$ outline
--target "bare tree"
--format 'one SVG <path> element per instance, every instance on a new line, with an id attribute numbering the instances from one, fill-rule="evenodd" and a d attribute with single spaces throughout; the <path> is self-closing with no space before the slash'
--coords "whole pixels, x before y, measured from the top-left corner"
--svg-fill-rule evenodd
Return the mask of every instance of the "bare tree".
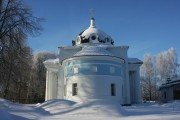
<path id="1" fill-rule="evenodd" d="M 144 57 L 143 65 L 141 67 L 141 81 L 143 89 L 142 93 L 144 101 L 145 100 L 158 100 L 159 98 L 159 94 L 158 89 L 157 87 L 164 82 L 167 78 L 177 74 L 178 69 L 179 65 L 177 61 L 177 55 L 174 48 L 170 48 L 170 49 L 159 54 L 155 56 L 154 56 L 147 54 Z"/>
<path id="2" fill-rule="evenodd" d="M 141 77 L 142 83 L 141 81 L 143 88 L 143 98 L 146 100 L 153 100 L 153 98 L 152 98 L 155 85 L 154 79 L 155 75 L 154 59 L 154 57 L 150 55 L 146 54 L 144 57 L 143 65 L 141 67 Z"/>
<path id="3" fill-rule="evenodd" d="M 166 80 L 167 80 L 167 78 L 177 74 L 177 70 L 179 65 L 178 64 L 177 59 L 177 55 L 174 48 L 170 48 L 170 49 L 161 53 L 156 56 L 156 62 L 157 70 L 159 73 L 161 77 L 162 82 Z"/>
<path id="4" fill-rule="evenodd" d="M 48 59 L 52 59 L 56 58 L 56 55 L 52 53 L 46 52 L 41 52 L 34 54 L 33 58 L 32 73 L 32 77 L 31 75 L 32 79 L 33 86 L 32 88 L 34 89 L 32 89 L 34 98 L 36 98 L 35 103 L 36 101 L 36 100 L 40 102 L 43 102 L 45 98 L 45 94 L 46 80 L 46 69 L 43 63 L 44 61 Z"/>
<path id="5" fill-rule="evenodd" d="M 11 99 L 11 98 L 15 99 L 15 96 L 18 96 L 23 95 L 21 91 L 22 91 L 22 86 L 27 83 L 25 81 L 29 79 L 29 75 L 25 76 L 28 72 L 30 68 L 29 62 L 30 60 L 31 62 L 30 57 L 32 57 L 30 48 L 26 45 L 26 41 L 27 35 L 36 35 L 41 29 L 40 22 L 42 19 L 33 16 L 30 8 L 23 4 L 24 3 L 20 0 L 4 0 L 2 1 L 4 2 L 0 1 L 1 5 L 0 16 L 0 83 L 2 83 L 1 88 L 1 94 L 0 96 L 6 98 Z M 18 91 L 17 93 L 17 89 L 18 87 Z"/>
<path id="6" fill-rule="evenodd" d="M 0 13 L 2 8 L 2 2 L 4 1 L 0 0 Z"/>

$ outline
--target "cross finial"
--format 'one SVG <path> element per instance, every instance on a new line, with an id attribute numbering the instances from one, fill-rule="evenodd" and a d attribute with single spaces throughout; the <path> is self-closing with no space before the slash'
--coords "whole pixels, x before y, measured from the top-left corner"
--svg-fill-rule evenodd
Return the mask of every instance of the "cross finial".
<path id="1" fill-rule="evenodd" d="M 93 8 L 91 8 L 90 11 L 92 18 L 96 17 L 95 16 L 95 9 Z"/>

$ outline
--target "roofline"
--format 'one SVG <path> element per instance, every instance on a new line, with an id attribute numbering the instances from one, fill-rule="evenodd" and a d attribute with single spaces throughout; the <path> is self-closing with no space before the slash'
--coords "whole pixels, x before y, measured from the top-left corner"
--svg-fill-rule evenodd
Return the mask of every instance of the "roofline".
<path id="1" fill-rule="evenodd" d="M 128 62 L 128 64 L 138 64 L 142 65 L 143 63 L 143 62 L 131 63 Z"/>
<path id="2" fill-rule="evenodd" d="M 103 45 L 108 45 L 107 48 L 107 49 L 116 48 L 122 48 L 120 49 L 124 48 L 128 49 L 130 47 L 127 45 L 123 45 L 119 46 L 106 44 L 101 43 L 103 44 L 99 43 L 90 43 L 92 44 L 87 43 L 83 43 L 83 44 L 71 46 L 60 46 L 57 48 L 70 49 L 76 49 L 81 48 L 86 45 L 92 45 L 92 46 L 100 44 Z"/>
<path id="3" fill-rule="evenodd" d="M 175 80 L 177 81 L 174 81 L 167 83 L 161 85 L 159 89 L 160 91 L 160 89 L 169 87 L 180 84 L 180 80 Z"/>
<path id="4" fill-rule="evenodd" d="M 176 80 L 170 81 L 167 83 L 162 84 L 162 85 L 166 85 L 177 82 L 180 82 L 180 79 Z"/>
<path id="5" fill-rule="evenodd" d="M 105 56 L 117 58 L 123 60 L 124 64 L 125 62 L 126 61 L 122 58 L 116 56 L 106 55 L 84 55 L 80 56 L 74 56 L 66 58 L 61 61 L 61 66 L 63 61 L 68 59 L 71 58 L 75 58 L 87 56 Z"/>

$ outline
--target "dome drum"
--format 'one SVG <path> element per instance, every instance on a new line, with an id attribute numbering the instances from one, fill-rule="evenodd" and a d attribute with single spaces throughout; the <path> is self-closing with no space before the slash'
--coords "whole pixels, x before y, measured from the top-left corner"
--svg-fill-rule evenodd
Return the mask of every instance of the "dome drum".
<path id="1" fill-rule="evenodd" d="M 72 41 L 73 46 L 76 45 L 78 45 L 84 43 L 104 43 L 113 45 L 114 43 L 114 42 L 111 38 L 107 37 L 106 37 L 103 39 L 102 39 L 97 35 L 99 34 L 93 33 L 87 38 L 84 36 L 77 36 L 75 40 Z"/>

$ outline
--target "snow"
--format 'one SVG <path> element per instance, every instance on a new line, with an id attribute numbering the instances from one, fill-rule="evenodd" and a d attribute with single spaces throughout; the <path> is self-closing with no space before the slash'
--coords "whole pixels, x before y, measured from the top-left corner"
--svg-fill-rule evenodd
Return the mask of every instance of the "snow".
<path id="1" fill-rule="evenodd" d="M 153 102 L 147 103 L 137 104 L 130 106 L 123 106 L 119 105 L 119 103 L 106 100 L 91 100 L 79 103 L 74 103 L 76 102 L 60 99 L 54 99 L 43 102 L 45 103 L 31 104 L 33 105 L 27 104 L 17 104 L 10 101 L 4 99 L 0 99 L 0 120 L 62 120 L 111 120 L 109 119 L 116 120 L 127 120 L 131 119 L 140 120 L 157 120 L 161 119 L 166 120 L 179 120 L 180 118 L 180 101 L 176 101 L 169 103 L 164 104 L 160 103 Z"/>
<path id="2" fill-rule="evenodd" d="M 170 81 L 165 81 L 165 83 L 163 83 L 160 87 L 160 89 L 167 87 L 174 86 L 174 85 L 178 85 L 179 84 L 180 86 L 180 76 L 175 76 L 171 78 L 170 77 Z"/>
<path id="3" fill-rule="evenodd" d="M 136 58 L 128 58 L 128 63 L 131 64 L 142 64 L 142 61 Z"/>
<path id="4" fill-rule="evenodd" d="M 55 59 L 49 59 L 43 62 L 46 64 L 58 64 L 59 63 L 59 59 L 57 58 Z"/>
<path id="5" fill-rule="evenodd" d="M 89 37 L 92 33 L 98 35 L 98 36 L 100 39 L 104 39 L 108 37 L 110 38 L 111 37 L 104 32 L 99 29 L 91 27 L 87 29 L 81 34 L 82 37 L 89 38 Z"/>
<path id="6" fill-rule="evenodd" d="M 88 29 L 85 30 L 80 34 L 81 36 L 86 38 L 86 39 L 90 37 L 90 35 L 94 34 L 98 35 L 99 39 L 103 40 L 107 38 L 110 38 L 111 40 L 111 37 L 101 30 L 95 27 L 94 24 L 95 21 L 91 19 L 90 25 Z"/>
<path id="7" fill-rule="evenodd" d="M 116 56 L 114 55 L 105 49 L 108 47 L 105 45 L 97 45 L 91 46 L 87 45 L 89 46 L 84 46 L 81 51 L 75 54 L 74 56 L 78 56 L 93 55 L 103 55 L 106 56 L 104 55 L 112 56 Z"/>

